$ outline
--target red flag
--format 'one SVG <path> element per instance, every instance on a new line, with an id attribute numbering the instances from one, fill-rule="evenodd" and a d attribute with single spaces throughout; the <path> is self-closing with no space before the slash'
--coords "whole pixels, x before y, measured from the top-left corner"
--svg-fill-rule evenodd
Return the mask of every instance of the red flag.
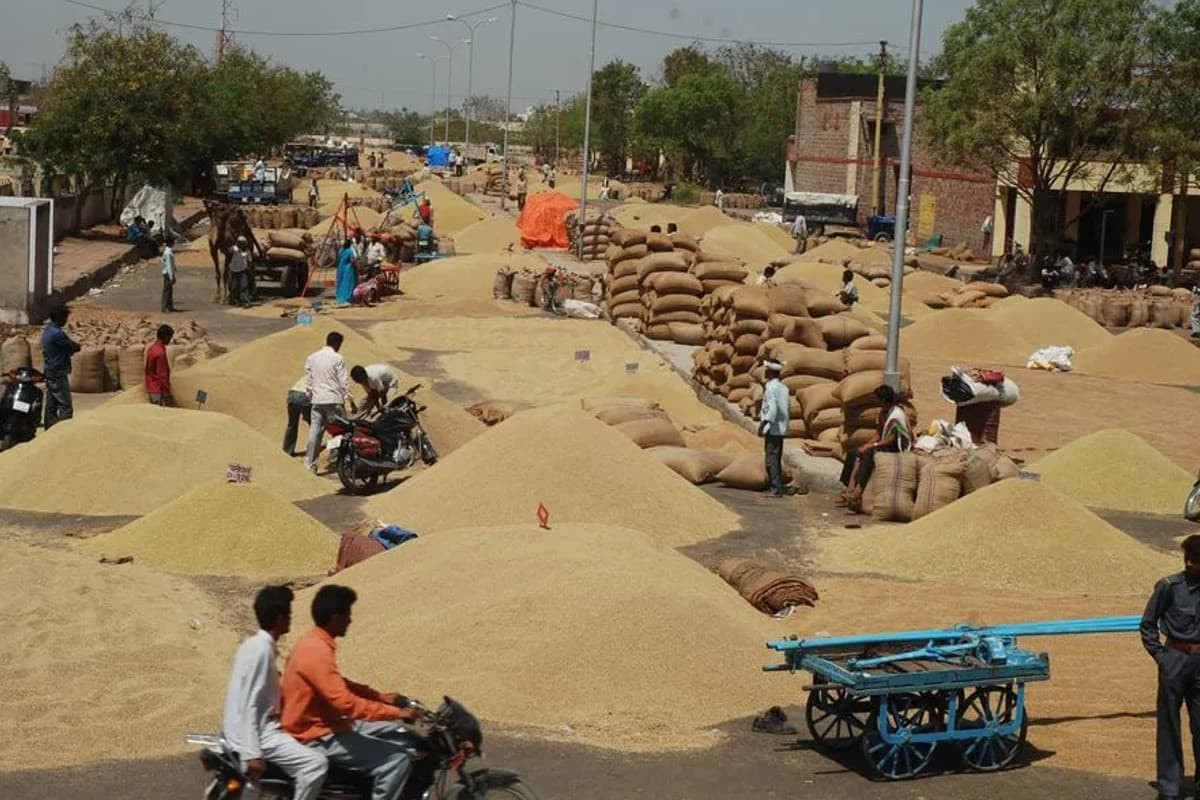
<path id="1" fill-rule="evenodd" d="M 543 503 L 539 503 L 537 510 L 537 517 L 540 528 L 549 529 L 548 523 L 549 519 L 549 512 Z"/>

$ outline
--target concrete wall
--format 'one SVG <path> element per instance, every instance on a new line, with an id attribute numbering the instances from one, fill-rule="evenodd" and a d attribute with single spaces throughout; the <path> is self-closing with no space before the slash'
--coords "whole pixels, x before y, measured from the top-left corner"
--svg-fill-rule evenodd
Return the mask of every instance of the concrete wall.
<path id="1" fill-rule="evenodd" d="M 55 207 L 54 234 L 55 241 L 97 224 L 114 221 L 110 214 L 110 204 L 114 190 L 112 187 L 92 191 L 83 202 L 84 206 L 81 221 L 81 229 L 75 226 L 76 205 L 80 202 L 78 194 L 70 193 L 54 196 Z M 127 191 L 127 197 L 123 199 L 122 208 L 130 195 Z"/>
<path id="2" fill-rule="evenodd" d="M 53 201 L 31 198 L 16 198 L 2 197 L 0 201 L 0 321 L 12 324 L 26 324 L 39 321 L 43 318 L 53 283 L 53 271 L 51 251 L 51 233 L 53 226 Z"/>

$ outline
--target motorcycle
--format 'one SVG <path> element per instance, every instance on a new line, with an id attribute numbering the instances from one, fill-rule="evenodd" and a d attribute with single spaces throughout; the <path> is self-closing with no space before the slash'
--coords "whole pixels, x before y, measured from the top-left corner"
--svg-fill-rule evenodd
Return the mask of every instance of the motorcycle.
<path id="1" fill-rule="evenodd" d="M 326 424 L 326 433 L 330 435 L 330 459 L 335 465 L 341 483 L 349 493 L 362 494 L 374 488 L 388 473 L 409 468 L 420 458 L 426 465 L 433 465 L 438 459 L 438 454 L 421 425 L 419 415 L 426 407 L 417 404 L 412 395 L 422 386 L 418 383 L 390 402 L 379 417 L 369 420 L 337 414 Z"/>
<path id="2" fill-rule="evenodd" d="M 17 444 L 33 440 L 42 418 L 43 392 L 36 384 L 43 382 L 44 378 L 41 372 L 29 366 L 22 366 L 6 374 L 9 382 L 0 396 L 0 451 L 7 450 Z"/>
<path id="3" fill-rule="evenodd" d="M 406 699 L 403 705 L 417 711 L 423 731 L 401 726 L 385 737 L 408 745 L 413 758 L 413 769 L 401 795 L 401 800 L 479 800 L 498 798 L 514 800 L 537 800 L 537 796 L 513 771 L 485 768 L 469 770 L 465 767 L 470 759 L 481 756 L 482 730 L 476 717 L 455 700 L 445 697 L 439 709 L 431 712 L 415 700 Z M 187 734 L 184 739 L 190 744 L 201 745 L 200 762 L 212 778 L 203 796 L 204 800 L 238 800 L 249 784 L 242 771 L 237 755 L 229 750 L 222 736 L 214 734 Z M 323 800 L 369 800 L 372 788 L 371 776 L 331 763 L 319 796 Z M 260 797 L 276 800 L 288 800 L 294 795 L 290 777 L 275 765 L 268 763 L 266 771 L 256 786 Z"/>
<path id="4" fill-rule="evenodd" d="M 1196 482 L 1190 491 L 1185 502 L 1184 517 L 1188 520 L 1194 522 L 1200 522 L 1200 474 L 1198 474 Z"/>

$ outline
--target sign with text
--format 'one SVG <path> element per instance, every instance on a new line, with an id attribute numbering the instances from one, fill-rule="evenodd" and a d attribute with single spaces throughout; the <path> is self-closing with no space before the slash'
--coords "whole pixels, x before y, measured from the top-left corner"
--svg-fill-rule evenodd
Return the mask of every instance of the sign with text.
<path id="1" fill-rule="evenodd" d="M 228 464 L 226 472 L 226 481 L 231 483 L 246 484 L 251 482 L 251 474 L 252 468 L 248 466 L 236 464 Z"/>

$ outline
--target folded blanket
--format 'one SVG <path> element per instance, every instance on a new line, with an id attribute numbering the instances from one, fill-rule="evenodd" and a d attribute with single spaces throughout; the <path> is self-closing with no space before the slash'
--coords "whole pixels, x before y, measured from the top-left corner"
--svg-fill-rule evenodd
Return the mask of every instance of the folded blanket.
<path id="1" fill-rule="evenodd" d="M 775 614 L 789 607 L 803 605 L 814 606 L 818 596 L 817 590 L 799 577 L 766 563 L 740 558 L 732 558 L 721 561 L 717 570 L 722 579 L 731 585 L 753 606 L 764 613 Z"/>

